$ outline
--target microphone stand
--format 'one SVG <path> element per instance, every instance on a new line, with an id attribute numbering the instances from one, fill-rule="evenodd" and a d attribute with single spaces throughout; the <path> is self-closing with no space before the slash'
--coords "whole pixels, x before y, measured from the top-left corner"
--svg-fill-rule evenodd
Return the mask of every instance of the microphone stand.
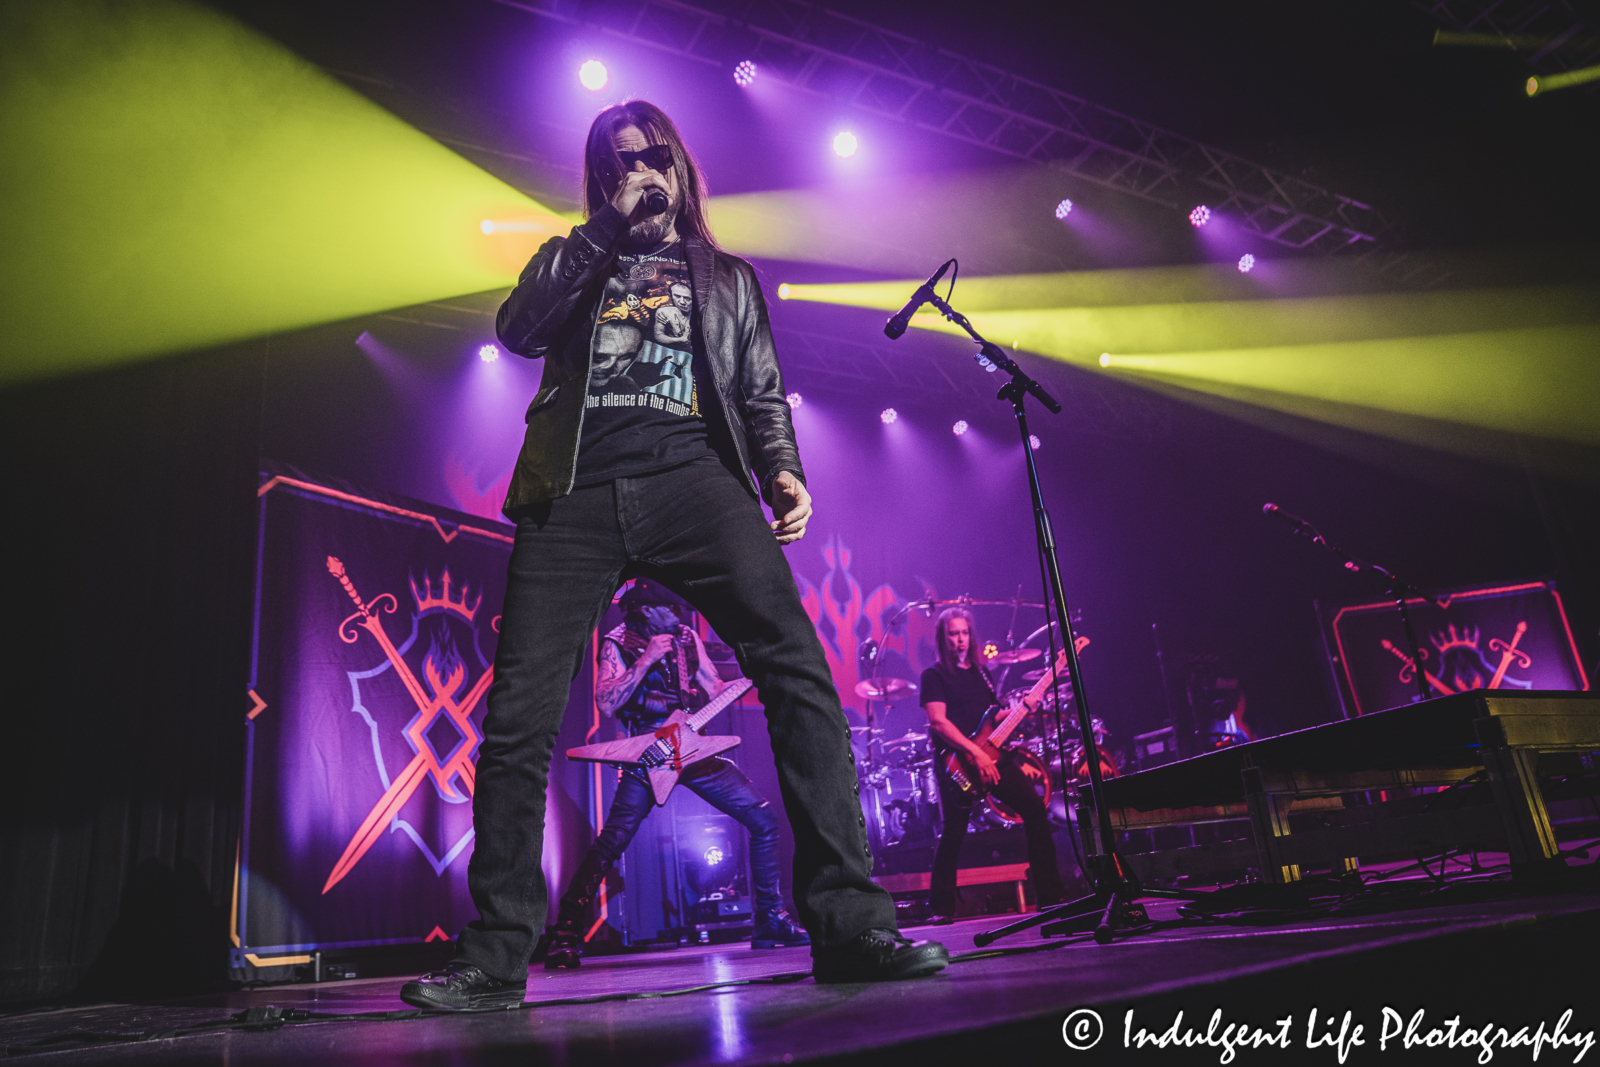
<path id="1" fill-rule="evenodd" d="M 1043 933 L 1064 933 L 1087 924 L 1093 925 L 1096 942 L 1110 943 L 1115 928 L 1144 924 L 1143 910 L 1132 903 L 1138 896 L 1148 893 L 1194 899 L 1200 895 L 1185 891 L 1143 890 L 1116 856 L 1109 808 L 1105 800 L 1099 755 L 1065 596 L 1053 528 L 1043 498 L 1025 407 L 1025 398 L 1030 393 L 1053 414 L 1061 413 L 1061 405 L 999 346 L 982 337 L 967 318 L 930 291 L 927 299 L 947 320 L 962 328 L 980 348 L 975 357 L 988 371 L 1005 371 L 1011 379 L 997 392 L 997 398 L 1010 403 L 1018 425 L 1033 509 L 1050 647 L 1049 669 L 1053 669 L 1057 656 L 1055 629 L 1049 626 L 1052 610 L 1058 622 L 1087 761 L 1090 802 L 1094 812 L 1098 848 L 1090 850 L 1084 873 L 1094 888 L 1089 895 L 1036 912 L 1008 925 L 977 934 L 973 942 L 980 948 L 1004 936 L 1059 919 Z M 1051 674 L 1058 728 L 1062 703 L 1058 673 Z M 1065 790 L 1068 759 L 1061 752 L 1062 779 Z"/>
<path id="2" fill-rule="evenodd" d="M 1394 598 L 1409 648 L 1420 701 L 1430 700 L 1429 685 L 1422 658 L 1423 653 L 1410 616 L 1407 602 L 1408 596 L 1427 601 L 1428 596 L 1390 570 L 1378 564 L 1353 556 L 1329 540 L 1312 524 L 1296 516 L 1292 518 L 1293 531 L 1326 549 L 1342 562 L 1345 568 L 1352 571 L 1370 570 L 1385 577 L 1389 593 Z"/>

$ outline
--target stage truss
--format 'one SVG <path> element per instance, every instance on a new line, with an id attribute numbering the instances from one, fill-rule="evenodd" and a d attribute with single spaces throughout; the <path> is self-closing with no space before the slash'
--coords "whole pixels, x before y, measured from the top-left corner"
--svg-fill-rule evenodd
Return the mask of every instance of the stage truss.
<path id="1" fill-rule="evenodd" d="M 1259 236 L 1292 249 L 1329 253 L 1352 248 L 1370 250 L 1395 240 L 1395 226 L 1372 206 L 1057 89 L 801 0 L 741 0 L 711 8 L 674 0 L 624 0 L 594 8 L 563 0 L 496 0 L 507 6 L 576 24 L 712 66 L 729 67 L 751 59 L 765 78 L 1022 160 L 1054 166 L 1073 176 L 1186 213 L 1200 202 L 1225 213 Z"/>

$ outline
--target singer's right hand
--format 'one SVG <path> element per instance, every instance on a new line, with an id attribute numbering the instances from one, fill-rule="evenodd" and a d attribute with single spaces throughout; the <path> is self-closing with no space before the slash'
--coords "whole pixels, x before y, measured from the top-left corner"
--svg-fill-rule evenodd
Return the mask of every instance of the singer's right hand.
<path id="1" fill-rule="evenodd" d="M 651 638 L 641 653 L 640 661 L 649 664 L 657 662 L 667 655 L 673 650 L 674 644 L 673 636 L 669 634 L 657 634 Z"/>
<path id="2" fill-rule="evenodd" d="M 652 189 L 658 189 L 670 197 L 671 192 L 663 175 L 655 171 L 644 169 L 636 169 L 626 173 L 616 192 L 609 202 L 623 215 L 631 219 L 644 196 Z"/>

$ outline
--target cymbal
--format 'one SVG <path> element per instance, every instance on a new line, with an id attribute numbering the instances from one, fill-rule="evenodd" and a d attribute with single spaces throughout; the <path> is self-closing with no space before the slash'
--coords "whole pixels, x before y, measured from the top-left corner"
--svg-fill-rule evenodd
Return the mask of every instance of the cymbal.
<path id="1" fill-rule="evenodd" d="M 850 731 L 854 733 L 864 733 L 881 734 L 885 731 L 881 728 L 874 728 L 862 726 L 860 727 L 849 727 Z"/>
<path id="2" fill-rule="evenodd" d="M 858 682 L 854 688 L 855 694 L 866 699 L 882 699 L 906 692 L 917 692 L 917 685 L 907 680 L 894 678 L 883 678 L 879 679 L 869 679 Z"/>
<path id="3" fill-rule="evenodd" d="M 1019 648 L 1011 650 L 1001 651 L 987 661 L 992 664 L 1007 665 L 1025 662 L 1035 659 L 1042 655 L 1042 650 L 1035 648 Z"/>
<path id="4" fill-rule="evenodd" d="M 927 740 L 927 733 L 921 733 L 913 731 L 893 740 L 884 743 L 885 748 L 914 745 L 920 742 Z"/>

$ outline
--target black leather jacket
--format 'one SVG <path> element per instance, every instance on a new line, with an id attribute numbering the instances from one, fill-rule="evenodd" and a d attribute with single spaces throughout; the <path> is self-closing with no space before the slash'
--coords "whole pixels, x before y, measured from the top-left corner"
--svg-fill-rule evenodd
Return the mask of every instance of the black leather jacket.
<path id="1" fill-rule="evenodd" d="M 546 359 L 540 389 L 527 411 L 527 429 L 503 510 L 509 515 L 526 506 L 566 495 L 573 487 L 590 370 L 592 337 L 597 309 L 619 242 L 627 228 L 626 218 L 608 204 L 565 238 L 552 238 L 537 251 L 497 315 L 497 335 L 507 350 L 526 357 Z M 773 477 L 785 469 L 804 479 L 763 296 L 751 265 L 693 238 L 684 238 L 694 297 L 692 342 L 696 354 L 703 357 L 714 386 L 715 404 L 700 399 L 712 442 L 725 465 L 741 474 L 751 493 L 769 501 Z"/>

